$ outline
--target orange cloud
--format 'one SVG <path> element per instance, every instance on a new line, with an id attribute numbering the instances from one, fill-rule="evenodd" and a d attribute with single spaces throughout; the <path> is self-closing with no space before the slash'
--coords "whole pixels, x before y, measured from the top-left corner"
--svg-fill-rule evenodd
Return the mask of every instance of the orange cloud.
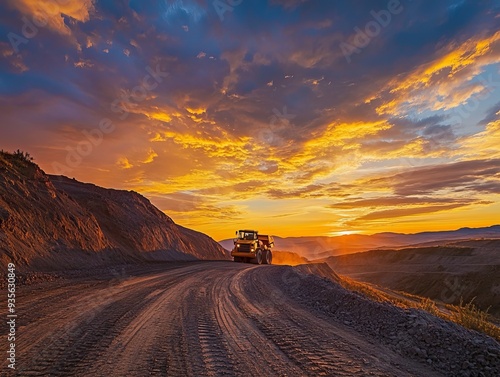
<path id="1" fill-rule="evenodd" d="M 161 112 L 155 112 L 147 115 L 150 117 L 150 118 L 164 122 L 170 122 L 172 119 L 171 115 Z"/>
<path id="2" fill-rule="evenodd" d="M 461 203 L 457 204 L 443 205 L 431 206 L 427 206 L 412 208 L 393 209 L 387 210 L 378 211 L 367 214 L 356 219 L 356 222 L 367 220 L 373 220 L 395 218 L 436 212 L 449 210 L 469 205 L 469 203 Z"/>
<path id="3" fill-rule="evenodd" d="M 206 109 L 204 108 L 189 108 L 189 107 L 185 109 L 190 113 L 196 115 L 200 115 L 206 112 Z"/>
<path id="4" fill-rule="evenodd" d="M 457 152 L 468 159 L 485 158 L 500 158 L 500 119 L 498 119 L 489 123 L 484 131 L 473 135 L 462 138 L 458 143 L 461 145 L 461 149 Z M 500 111 L 496 113 L 500 118 Z"/>
<path id="5" fill-rule="evenodd" d="M 63 35 L 70 35 L 71 31 L 64 21 L 64 16 L 68 16 L 79 22 L 86 22 L 90 20 L 90 16 L 94 11 L 94 4 L 95 0 L 67 0 L 62 2 L 58 1 L 21 0 L 9 0 L 10 5 L 18 9 L 23 13 L 32 17 L 34 16 L 45 15 L 47 19 L 47 27 Z"/>
<path id="6" fill-rule="evenodd" d="M 459 46 L 450 45 L 438 52 L 439 56 L 428 64 L 419 67 L 409 73 L 402 80 L 399 76 L 389 82 L 381 94 L 377 94 L 366 99 L 365 104 L 374 101 L 383 101 L 377 108 L 377 114 L 404 114 L 409 107 L 416 108 L 420 111 L 427 109 L 433 110 L 446 109 L 451 109 L 467 102 L 472 96 L 485 90 L 485 86 L 478 83 L 471 83 L 472 79 L 480 74 L 487 65 L 498 62 L 500 58 L 500 31 L 488 37 L 481 39 L 470 38 Z"/>
<path id="7" fill-rule="evenodd" d="M 129 169 L 133 167 L 133 165 L 129 162 L 128 158 L 124 157 L 122 157 L 118 159 L 117 164 L 118 165 L 122 168 L 125 169 Z"/>
<path id="8" fill-rule="evenodd" d="M 145 159 L 142 162 L 142 163 L 147 164 L 152 163 L 157 156 L 158 158 L 158 154 L 151 148 L 150 148 Z"/>

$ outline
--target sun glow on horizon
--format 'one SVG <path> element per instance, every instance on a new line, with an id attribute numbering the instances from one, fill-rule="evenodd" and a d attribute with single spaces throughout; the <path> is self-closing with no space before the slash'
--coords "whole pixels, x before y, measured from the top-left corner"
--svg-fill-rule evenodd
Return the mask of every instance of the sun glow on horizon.
<path id="1" fill-rule="evenodd" d="M 357 234 L 364 234 L 364 232 L 359 230 L 347 230 L 343 231 L 336 231 L 327 233 L 328 236 L 333 237 L 350 235 Z"/>

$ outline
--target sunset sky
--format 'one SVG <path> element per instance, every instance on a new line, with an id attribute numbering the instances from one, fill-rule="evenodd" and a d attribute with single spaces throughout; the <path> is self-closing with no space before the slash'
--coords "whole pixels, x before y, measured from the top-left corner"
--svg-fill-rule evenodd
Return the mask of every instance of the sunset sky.
<path id="1" fill-rule="evenodd" d="M 130 1 L 78 0 L 5 0 L 0 4 L 0 149 L 28 151 L 47 173 L 64 175 L 106 187 L 138 191 L 180 224 L 206 233 L 216 239 L 231 238 L 237 228 L 255 228 L 281 236 L 367 234 L 388 231 L 408 233 L 500 224 L 500 1 L 442 1 L 188 0 Z"/>

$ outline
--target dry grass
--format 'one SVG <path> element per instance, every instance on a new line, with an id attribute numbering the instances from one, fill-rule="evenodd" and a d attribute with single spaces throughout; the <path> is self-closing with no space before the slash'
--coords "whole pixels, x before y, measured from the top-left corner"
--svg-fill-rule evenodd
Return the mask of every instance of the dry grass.
<path id="1" fill-rule="evenodd" d="M 29 162 L 33 161 L 33 159 L 29 153 L 27 152 L 22 151 L 18 149 L 18 150 L 11 153 L 3 150 L 4 149 L 0 150 L 0 154 L 4 156 L 5 157 L 16 158 L 14 159 L 23 160 Z"/>
<path id="2" fill-rule="evenodd" d="M 447 308 L 451 311 L 450 319 L 454 322 L 459 324 L 467 328 L 482 332 L 495 338 L 500 341 L 500 327 L 497 326 L 489 321 L 489 317 L 488 310 L 482 311 L 473 304 L 473 299 L 468 303 L 464 305 L 462 298 L 459 305 L 448 305 Z"/>
<path id="3" fill-rule="evenodd" d="M 451 321 L 466 328 L 481 332 L 494 338 L 500 342 L 500 328 L 490 321 L 490 316 L 487 311 L 482 311 L 473 304 L 473 300 L 466 304 L 461 300 L 459 305 L 446 305 L 445 308 L 441 308 L 431 299 L 409 294 L 405 292 L 398 292 L 392 295 L 379 290 L 367 284 L 361 283 L 341 275 L 340 283 L 344 288 L 358 292 L 369 298 L 378 302 L 389 302 L 394 305 L 403 308 L 414 308 L 424 310 L 433 315 L 440 318 Z"/>
<path id="4" fill-rule="evenodd" d="M 38 166 L 33 162 L 33 158 L 29 153 L 18 150 L 13 152 L 13 153 L 2 150 L 0 150 L 0 169 L 4 171 L 9 171 L 16 174 L 15 172 L 20 173 L 23 177 L 27 177 L 32 178 L 38 169 Z"/>
<path id="5" fill-rule="evenodd" d="M 398 298 L 388 294 L 384 292 L 374 288 L 367 284 L 359 282 L 344 276 L 340 276 L 340 284 L 346 289 L 355 291 L 364 295 L 375 301 L 380 302 L 389 302 L 396 306 L 404 308 L 408 308 L 408 300 Z"/>
<path id="6" fill-rule="evenodd" d="M 1 152 L 0 150 L 0 165 L 4 165 L 10 168 L 11 166 L 12 168 L 12 163 L 8 161 L 8 158 L 10 155 L 2 150 Z"/>
<path id="7" fill-rule="evenodd" d="M 436 316 L 440 316 L 441 312 L 434 301 L 428 298 L 422 298 L 420 302 L 417 304 L 417 308 L 419 308 L 428 312 Z"/>

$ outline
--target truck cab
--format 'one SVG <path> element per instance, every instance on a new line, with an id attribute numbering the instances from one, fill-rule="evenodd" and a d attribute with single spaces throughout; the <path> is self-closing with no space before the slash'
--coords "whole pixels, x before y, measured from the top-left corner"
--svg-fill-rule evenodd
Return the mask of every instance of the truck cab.
<path id="1" fill-rule="evenodd" d="M 271 249 L 274 245 L 273 237 L 269 235 L 259 235 L 258 231 L 254 230 L 240 230 L 236 232 L 236 237 L 234 241 L 234 247 L 231 253 L 235 262 L 249 262 L 257 264 L 272 264 L 272 254 Z"/>

